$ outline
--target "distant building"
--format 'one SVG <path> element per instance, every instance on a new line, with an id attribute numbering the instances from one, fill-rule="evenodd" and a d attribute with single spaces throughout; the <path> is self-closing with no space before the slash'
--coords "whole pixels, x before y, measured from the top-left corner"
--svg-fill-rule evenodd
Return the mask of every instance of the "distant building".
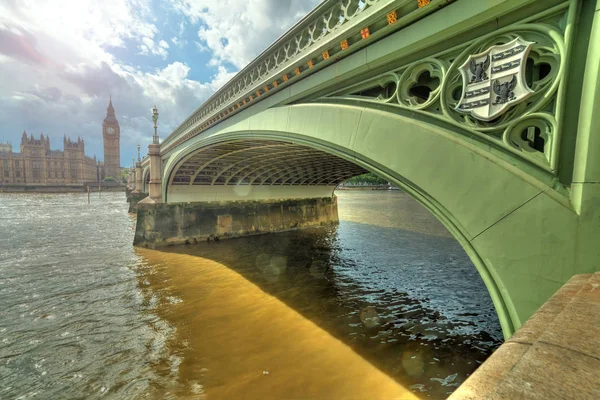
<path id="1" fill-rule="evenodd" d="M 28 137 L 26 132 L 23 132 L 20 148 L 21 153 L 13 153 L 11 144 L 0 144 L 0 185 L 52 186 L 71 185 L 81 185 L 98 182 L 103 174 L 102 167 L 95 158 L 85 157 L 84 148 L 84 141 L 79 137 L 76 142 L 65 136 L 63 140 L 63 151 L 51 150 L 49 137 L 42 135 L 37 140 L 32 134 Z"/>
<path id="2" fill-rule="evenodd" d="M 0 143 L 0 185 L 37 186 L 64 186 L 83 185 L 103 182 L 105 178 L 112 177 L 119 183 L 121 179 L 120 156 L 120 129 L 111 100 L 110 99 L 106 116 L 103 121 L 102 128 L 104 147 L 104 163 L 98 161 L 85 155 L 84 139 L 78 138 L 76 142 L 65 136 L 63 140 L 63 151 L 50 149 L 50 137 L 42 135 L 37 139 L 23 131 L 20 148 L 20 153 L 13 153 L 11 144 Z"/>
<path id="3" fill-rule="evenodd" d="M 8 153 L 12 152 L 12 146 L 10 143 L 6 144 L 0 143 L 0 154 L 7 153 Z"/>
<path id="4" fill-rule="evenodd" d="M 110 98 L 106 116 L 103 121 L 102 126 L 102 130 L 104 146 L 104 164 L 106 177 L 112 177 L 119 182 L 121 178 L 120 157 L 120 127 L 115 115 L 115 111 L 112 104 L 112 100 Z"/>

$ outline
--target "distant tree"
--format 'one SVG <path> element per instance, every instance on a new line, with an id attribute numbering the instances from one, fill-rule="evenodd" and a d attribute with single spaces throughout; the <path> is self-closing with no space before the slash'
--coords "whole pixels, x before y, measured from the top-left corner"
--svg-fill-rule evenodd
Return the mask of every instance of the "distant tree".
<path id="1" fill-rule="evenodd" d="M 109 177 L 105 177 L 104 182 L 116 182 L 115 178 L 111 176 L 107 176 Z"/>
<path id="2" fill-rule="evenodd" d="M 344 184 L 353 185 L 387 185 L 388 181 L 372 173 L 367 173 L 365 174 L 359 175 L 351 178 L 345 181 Z"/>

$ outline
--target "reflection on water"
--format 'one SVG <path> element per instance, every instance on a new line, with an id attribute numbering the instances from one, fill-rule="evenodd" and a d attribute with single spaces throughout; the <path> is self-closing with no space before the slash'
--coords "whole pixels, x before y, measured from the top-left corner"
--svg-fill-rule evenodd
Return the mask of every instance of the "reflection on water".
<path id="1" fill-rule="evenodd" d="M 133 398 L 154 393 L 151 381 L 165 385 L 153 366 L 170 362 L 165 343 L 174 330 L 153 313 L 153 307 L 145 302 L 133 267 L 140 262 L 131 245 L 135 221 L 128 215 L 123 193 L 104 193 L 101 199 L 94 197 L 88 206 L 86 194 L 37 195 L 33 194 L 0 194 L 0 399 L 27 399 L 32 398 L 55 399 L 112 397 L 119 398 Z"/>
<path id="2" fill-rule="evenodd" d="M 342 192 L 339 200 L 341 224 L 335 228 L 307 230 L 172 248 L 162 251 L 131 248 L 135 220 L 128 215 L 123 193 L 107 193 L 87 204 L 87 195 L 0 195 L 0 398 L 98 398 L 289 399 L 387 399 L 444 398 L 500 344 L 501 332 L 488 295 L 477 273 L 456 241 L 424 210 L 404 194 L 384 192 Z"/>
<path id="3" fill-rule="evenodd" d="M 168 254 L 150 250 L 139 250 L 153 267 L 148 282 L 153 291 L 160 287 L 162 316 L 171 321 L 178 321 L 178 338 L 174 350 L 183 360 L 179 368 L 180 387 L 174 393 L 177 397 L 205 394 L 207 399 L 413 399 L 414 395 L 391 378 L 357 355 L 346 345 L 275 297 L 266 293 L 235 271 L 209 259 L 183 254 Z M 273 269 L 284 268 L 281 257 L 276 257 Z M 273 281 L 274 274 L 268 272 L 269 280 Z"/>
<path id="4" fill-rule="evenodd" d="M 164 306 L 158 314 L 177 327 L 182 363 L 179 370 L 181 382 L 191 382 L 210 398 L 248 398 L 387 399 L 408 397 L 407 390 L 420 398 L 446 398 L 500 343 L 501 331 L 489 296 L 474 267 L 458 244 L 434 218 L 400 192 L 344 192 L 339 195 L 341 224 L 336 228 L 314 229 L 173 248 L 161 251 L 137 250 L 148 261 L 149 288 L 161 288 Z M 409 227 L 411 218 L 417 219 L 417 232 L 389 227 L 396 222 Z M 182 387 L 179 396 L 190 394 L 190 385 Z M 377 203 L 378 214 L 370 209 Z"/>
<path id="5" fill-rule="evenodd" d="M 339 217 L 341 221 L 355 222 L 402 230 L 436 236 L 452 237 L 445 227 L 440 223 L 422 206 L 408 195 L 400 191 L 390 191 L 380 190 L 376 191 L 362 190 L 355 191 L 346 190 L 344 191 L 336 191 L 339 201 Z"/>

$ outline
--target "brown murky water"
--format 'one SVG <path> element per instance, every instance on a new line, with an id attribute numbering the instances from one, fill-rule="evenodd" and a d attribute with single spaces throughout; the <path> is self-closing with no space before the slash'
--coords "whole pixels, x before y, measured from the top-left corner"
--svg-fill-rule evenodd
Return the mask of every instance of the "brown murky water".
<path id="1" fill-rule="evenodd" d="M 107 194 L 88 205 L 84 195 L 0 195 L 0 342 L 0 398 L 85 398 L 294 399 L 394 399 L 445 398 L 501 343 L 501 332 L 489 296 L 478 274 L 459 245 L 436 220 L 403 192 L 339 192 L 340 225 L 334 228 L 308 230 L 172 248 L 159 251 L 131 247 L 134 221 L 128 214 L 122 194 Z"/>
<path id="2" fill-rule="evenodd" d="M 405 194 L 397 192 L 348 192 L 339 193 L 341 225 L 335 228 L 310 230 L 168 249 L 160 251 L 141 249 L 136 250 L 148 263 L 146 278 L 152 296 L 161 293 L 162 303 L 160 316 L 178 328 L 177 351 L 182 360 L 178 370 L 180 386 L 172 391 L 179 396 L 206 395 L 206 399 L 374 399 L 445 398 L 498 345 L 500 333 L 487 293 L 473 267 L 456 242 L 436 220 Z"/>
<path id="3" fill-rule="evenodd" d="M 179 396 L 206 393 L 206 398 L 215 399 L 411 399 L 415 397 L 410 391 L 358 355 L 347 345 L 276 297 L 267 293 L 238 273 L 222 264 L 199 256 L 183 254 L 167 254 L 150 250 L 140 250 L 140 254 L 153 266 L 153 276 L 147 279 L 153 290 L 160 288 L 167 294 L 161 315 L 179 328 L 178 339 L 173 342 L 182 359 L 178 369 L 180 386 L 166 389 Z"/>

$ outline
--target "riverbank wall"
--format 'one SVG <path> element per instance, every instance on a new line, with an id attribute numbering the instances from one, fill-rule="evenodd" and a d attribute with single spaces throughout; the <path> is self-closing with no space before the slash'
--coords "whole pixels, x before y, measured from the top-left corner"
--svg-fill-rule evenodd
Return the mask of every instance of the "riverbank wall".
<path id="1" fill-rule="evenodd" d="M 178 244 L 189 244 L 201 241 L 216 241 L 230 238 L 286 231 L 302 228 L 335 224 L 339 223 L 338 216 L 337 197 L 280 200 L 252 201 L 149 204 L 137 203 L 137 221 L 134 245 L 153 248 Z"/>
<path id="2" fill-rule="evenodd" d="M 120 192 L 125 191 L 125 186 L 117 185 L 100 185 L 93 183 L 88 185 L 53 186 L 45 185 L 0 185 L 0 193 L 74 193 L 87 192 L 89 185 L 89 190 L 92 192 L 104 191 L 102 192 Z"/>
<path id="3" fill-rule="evenodd" d="M 335 189 L 336 190 L 380 190 L 397 191 L 401 190 L 398 188 L 393 186 L 383 185 L 367 185 L 363 186 L 340 186 Z"/>
<path id="4" fill-rule="evenodd" d="M 600 399 L 600 304 L 600 271 L 593 274 L 575 275 L 542 306 L 517 332 L 501 346 L 450 396 L 448 400 L 467 400 L 490 399 L 504 400 L 523 399 Z"/>

